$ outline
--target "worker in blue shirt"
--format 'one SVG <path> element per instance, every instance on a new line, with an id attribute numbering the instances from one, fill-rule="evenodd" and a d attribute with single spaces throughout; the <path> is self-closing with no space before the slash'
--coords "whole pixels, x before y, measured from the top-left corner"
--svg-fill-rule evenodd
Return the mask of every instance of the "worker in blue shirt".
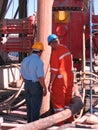
<path id="1" fill-rule="evenodd" d="M 44 49 L 44 47 L 42 43 L 40 42 L 35 42 L 33 46 L 32 47 L 33 51 L 32 54 L 23 59 L 22 64 L 21 62 L 20 72 L 23 78 L 25 83 L 24 85 L 26 101 L 27 109 L 27 119 L 28 123 L 31 122 L 38 120 L 40 115 L 40 110 L 42 102 L 43 95 L 44 96 L 46 96 L 47 92 L 45 83 L 44 78 L 44 68 L 42 60 L 41 61 L 40 57 Z"/>

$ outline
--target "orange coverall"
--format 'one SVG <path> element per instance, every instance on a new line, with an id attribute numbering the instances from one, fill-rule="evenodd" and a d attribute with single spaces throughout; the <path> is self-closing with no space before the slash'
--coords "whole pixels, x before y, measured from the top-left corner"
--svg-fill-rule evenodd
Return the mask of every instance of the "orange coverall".
<path id="1" fill-rule="evenodd" d="M 56 48 L 57 49 L 52 50 L 50 61 L 50 72 L 53 73 L 57 74 L 57 75 L 53 83 L 52 87 L 51 100 L 53 107 L 53 108 L 55 112 L 59 112 L 67 108 L 67 107 L 70 103 L 70 101 L 72 97 L 73 80 L 72 63 L 72 59 L 71 54 L 66 46 L 60 45 Z M 70 120 L 68 121 L 72 121 L 71 119 L 72 119 L 71 117 Z"/>

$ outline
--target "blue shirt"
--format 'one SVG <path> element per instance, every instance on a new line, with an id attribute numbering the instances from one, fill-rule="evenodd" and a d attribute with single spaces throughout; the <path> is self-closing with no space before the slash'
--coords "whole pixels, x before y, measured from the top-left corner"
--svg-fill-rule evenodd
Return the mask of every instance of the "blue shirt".
<path id="1" fill-rule="evenodd" d="M 34 82 L 38 81 L 39 76 L 40 77 L 44 77 L 44 74 L 43 63 L 39 56 L 36 54 L 32 53 L 31 55 L 23 59 L 22 63 L 21 64 L 20 72 L 24 78 L 24 79 L 31 80 Z"/>

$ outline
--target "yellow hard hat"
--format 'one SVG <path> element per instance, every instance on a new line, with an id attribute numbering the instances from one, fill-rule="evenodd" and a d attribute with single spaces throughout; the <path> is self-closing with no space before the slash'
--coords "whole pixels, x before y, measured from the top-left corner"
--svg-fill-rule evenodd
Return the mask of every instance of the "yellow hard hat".
<path id="1" fill-rule="evenodd" d="M 32 47 L 34 49 L 32 50 L 39 51 L 43 51 L 44 49 L 43 43 L 39 42 L 35 42 Z"/>

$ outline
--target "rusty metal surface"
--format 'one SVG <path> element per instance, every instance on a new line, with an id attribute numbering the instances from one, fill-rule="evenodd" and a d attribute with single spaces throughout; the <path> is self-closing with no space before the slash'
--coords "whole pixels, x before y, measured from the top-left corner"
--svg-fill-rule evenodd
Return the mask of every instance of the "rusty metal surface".
<path id="1" fill-rule="evenodd" d="M 0 10 L 1 12 L 2 5 L 4 0 L 0 0 Z"/>

